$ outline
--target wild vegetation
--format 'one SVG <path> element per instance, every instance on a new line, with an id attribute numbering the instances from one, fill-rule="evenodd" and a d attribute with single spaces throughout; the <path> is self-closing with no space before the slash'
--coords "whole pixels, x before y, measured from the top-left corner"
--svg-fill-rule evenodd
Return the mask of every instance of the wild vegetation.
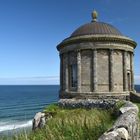
<path id="1" fill-rule="evenodd" d="M 110 128 L 116 119 L 117 116 L 115 115 L 116 113 L 123 104 L 123 102 L 119 102 L 116 106 L 115 108 L 106 110 L 98 109 L 86 109 L 82 108 L 76 109 L 71 109 L 61 108 L 57 105 L 55 104 L 51 105 L 44 110 L 44 112 L 51 112 L 54 114 L 53 118 L 48 121 L 46 126 L 42 129 L 41 130 L 37 130 L 28 134 L 27 133 L 26 131 L 17 135 L 14 136 L 10 139 L 15 140 L 97 140 L 99 136 L 103 134 L 106 130 Z M 6 136 L 3 140 L 7 140 Z"/>

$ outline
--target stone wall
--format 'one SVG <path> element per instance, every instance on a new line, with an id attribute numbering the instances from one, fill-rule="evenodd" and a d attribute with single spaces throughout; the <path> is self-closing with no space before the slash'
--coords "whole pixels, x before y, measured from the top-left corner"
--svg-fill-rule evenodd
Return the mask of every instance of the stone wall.
<path id="1" fill-rule="evenodd" d="M 83 50 L 85 51 L 81 51 L 81 92 L 91 92 L 92 90 L 92 80 L 91 82 L 92 78 L 91 80 L 92 76 L 92 51 L 90 50 Z"/>
<path id="2" fill-rule="evenodd" d="M 114 91 L 119 91 L 117 92 L 122 91 L 123 91 L 123 60 L 122 55 L 123 57 L 123 52 L 121 51 L 114 51 L 113 56 L 114 57 L 113 62 L 114 62 L 113 65 L 113 70 L 114 84 Z"/>
<path id="3" fill-rule="evenodd" d="M 97 75 L 98 91 L 101 92 L 106 92 L 108 91 L 109 93 L 109 50 L 98 50 L 97 53 Z"/>
<path id="4" fill-rule="evenodd" d="M 128 101 L 127 100 L 124 106 L 120 108 L 120 115 L 114 124 L 112 128 L 103 134 L 98 140 L 139 140 L 139 121 L 138 114 L 139 110 L 137 106 L 132 103 Z"/>
<path id="5" fill-rule="evenodd" d="M 116 104 L 117 100 L 113 100 L 113 99 L 108 100 L 104 99 L 105 100 L 99 99 L 83 99 L 85 100 L 81 99 L 60 99 L 58 103 L 58 104 L 60 107 L 71 108 L 89 108 L 87 109 L 94 108 L 99 108 L 106 109 L 113 108 Z"/>
<path id="6" fill-rule="evenodd" d="M 109 86 L 110 82 L 113 82 L 114 85 L 113 90 L 115 92 L 119 92 L 123 91 L 124 87 L 123 86 L 124 82 L 123 67 L 123 51 L 117 50 L 113 50 L 113 54 L 112 55 L 113 59 L 112 64 L 113 62 L 112 68 L 113 66 L 112 71 L 113 71 L 111 77 L 113 77 L 113 81 L 110 81 L 110 72 L 111 68 L 109 60 L 110 59 L 109 54 L 110 50 L 108 49 L 100 49 L 98 50 L 97 51 L 97 69 L 96 67 L 97 75 L 97 80 L 98 92 L 109 92 Z M 93 50 L 89 50 L 91 49 L 87 50 L 82 50 L 80 51 L 81 55 L 81 92 L 92 92 L 93 90 L 94 83 L 93 80 L 94 72 L 93 72 L 95 68 L 93 64 Z M 77 64 L 77 52 L 71 51 L 71 52 L 63 54 L 63 58 L 62 62 L 63 66 L 63 89 L 66 89 L 66 78 L 68 78 L 69 85 L 69 89 L 71 89 L 70 82 L 70 70 L 68 70 L 72 64 Z M 131 70 L 132 72 L 130 65 L 130 53 L 127 53 L 126 70 L 130 72 L 130 80 L 131 78 Z"/>
<path id="7" fill-rule="evenodd" d="M 126 96 L 129 96 L 130 91 L 133 91 L 133 54 L 132 50 L 128 50 L 126 47 L 133 49 L 129 46 L 124 44 L 117 43 L 101 42 L 92 43 L 94 42 L 87 42 L 85 43 L 81 43 L 65 46 L 67 47 L 62 48 L 60 56 L 61 60 L 61 71 L 63 72 L 60 72 L 61 80 L 60 98 L 65 97 L 67 98 L 68 96 L 75 97 L 74 93 L 75 94 L 87 94 L 91 94 L 90 97 L 94 96 L 96 94 L 102 94 L 108 96 L 106 95 L 114 94 L 111 96 L 117 95 L 114 93 L 127 94 Z M 72 64 L 77 64 L 77 86 L 73 87 L 71 85 L 72 81 L 71 74 L 71 65 L 74 65 Z M 63 95 L 65 94 L 70 94 L 67 96 Z"/>

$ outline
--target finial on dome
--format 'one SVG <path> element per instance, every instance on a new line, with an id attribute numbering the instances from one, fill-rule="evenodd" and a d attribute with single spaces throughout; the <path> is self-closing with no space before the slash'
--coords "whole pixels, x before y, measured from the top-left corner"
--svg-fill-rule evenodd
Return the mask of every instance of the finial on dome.
<path id="1" fill-rule="evenodd" d="M 98 14 L 96 10 L 94 10 L 91 15 L 92 15 L 92 22 L 96 22 L 98 17 Z"/>

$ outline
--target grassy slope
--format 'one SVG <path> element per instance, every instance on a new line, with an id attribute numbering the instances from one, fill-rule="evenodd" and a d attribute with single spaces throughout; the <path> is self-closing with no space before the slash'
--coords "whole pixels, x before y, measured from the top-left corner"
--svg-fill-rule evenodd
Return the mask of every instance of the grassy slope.
<path id="1" fill-rule="evenodd" d="M 11 139 L 18 140 L 97 140 L 99 136 L 109 128 L 111 127 L 116 118 L 115 115 L 113 115 L 115 111 L 119 110 L 118 109 L 122 104 L 123 103 L 119 103 L 115 109 L 106 110 L 96 109 L 81 109 L 83 108 L 75 109 L 67 109 L 61 108 L 56 105 L 51 105 L 43 111 L 46 112 L 52 112 L 55 114 L 53 118 L 49 120 L 46 126 L 42 129 L 35 132 L 33 132 L 27 135 L 26 133 L 19 134 L 18 136 L 15 136 Z M 7 138 L 4 138 L 4 140 L 7 140 Z M 0 138 L 1 140 L 3 139 L 1 138 Z"/>

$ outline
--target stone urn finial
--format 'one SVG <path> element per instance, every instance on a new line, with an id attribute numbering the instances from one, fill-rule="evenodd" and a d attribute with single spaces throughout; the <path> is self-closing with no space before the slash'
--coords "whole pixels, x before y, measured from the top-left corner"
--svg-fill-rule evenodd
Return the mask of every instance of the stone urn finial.
<path id="1" fill-rule="evenodd" d="M 95 10 L 94 10 L 91 15 L 92 17 L 92 22 L 96 22 L 98 17 L 98 12 Z"/>

